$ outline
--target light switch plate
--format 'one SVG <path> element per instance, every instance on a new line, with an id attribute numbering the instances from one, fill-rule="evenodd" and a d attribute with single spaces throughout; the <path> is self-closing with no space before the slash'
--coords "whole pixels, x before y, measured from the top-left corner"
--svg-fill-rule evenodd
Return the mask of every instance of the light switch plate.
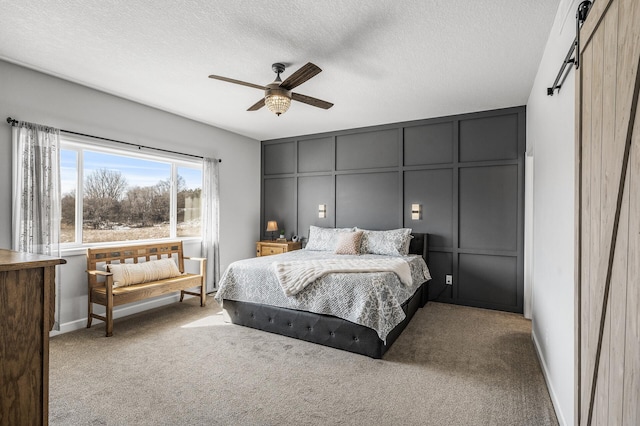
<path id="1" fill-rule="evenodd" d="M 445 284 L 450 285 L 452 285 L 453 284 L 452 275 L 446 275 L 445 282 Z"/>

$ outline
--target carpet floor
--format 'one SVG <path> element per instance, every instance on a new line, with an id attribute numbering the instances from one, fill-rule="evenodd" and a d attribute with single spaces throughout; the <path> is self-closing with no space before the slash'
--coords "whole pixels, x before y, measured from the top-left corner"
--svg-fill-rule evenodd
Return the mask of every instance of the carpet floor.
<path id="1" fill-rule="evenodd" d="M 432 425 L 557 425 L 556 418 L 531 339 L 531 325 L 521 315 L 431 302 L 419 311 L 381 361 L 286 337 L 225 323 L 217 303 L 211 298 L 207 307 L 201 309 L 193 298 L 115 321 L 113 337 L 104 338 L 104 324 L 52 337 L 50 347 L 50 425 Z"/>

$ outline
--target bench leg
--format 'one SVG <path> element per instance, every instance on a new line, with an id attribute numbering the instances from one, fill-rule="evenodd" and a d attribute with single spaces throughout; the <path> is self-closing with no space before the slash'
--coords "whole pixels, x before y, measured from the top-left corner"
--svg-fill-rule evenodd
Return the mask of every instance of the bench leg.
<path id="1" fill-rule="evenodd" d="M 180 293 L 180 297 L 179 301 L 182 302 L 184 298 L 184 291 L 183 289 Z"/>
<path id="2" fill-rule="evenodd" d="M 113 312 L 112 308 L 107 307 L 106 318 L 106 337 L 111 337 L 113 333 Z"/>
<path id="3" fill-rule="evenodd" d="M 113 333 L 113 294 L 111 289 L 109 288 L 107 291 L 106 315 L 106 337 L 111 337 Z"/>
<path id="4" fill-rule="evenodd" d="M 92 324 L 93 304 L 91 298 L 91 290 L 89 291 L 88 302 L 88 307 L 87 328 L 90 328 Z"/>
<path id="5" fill-rule="evenodd" d="M 206 265 L 207 262 L 205 258 L 200 264 L 201 286 L 200 299 L 201 297 L 201 307 L 205 307 L 206 303 Z"/>

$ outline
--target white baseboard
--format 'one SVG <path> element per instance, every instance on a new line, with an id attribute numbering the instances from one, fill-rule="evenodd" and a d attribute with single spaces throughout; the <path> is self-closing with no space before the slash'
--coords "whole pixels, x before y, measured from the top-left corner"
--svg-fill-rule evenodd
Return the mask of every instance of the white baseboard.
<path id="1" fill-rule="evenodd" d="M 179 294 L 175 294 L 157 299 L 128 306 L 121 307 L 113 310 L 114 318 L 115 319 L 123 317 L 173 303 L 179 301 Z M 60 324 L 60 331 L 54 330 L 50 332 L 50 337 L 84 328 L 86 328 L 87 318 L 85 317 L 76 320 Z M 92 322 L 92 326 L 103 321 L 94 318 Z M 104 316 L 106 312 L 102 311 L 94 313 Z M 185 298 L 190 297 L 185 294 Z"/>
<path id="2" fill-rule="evenodd" d="M 549 393 L 552 401 L 557 419 L 560 426 L 567 426 L 567 424 L 562 411 L 555 391 L 549 379 L 548 369 L 546 365 L 545 360 L 541 353 L 535 333 L 532 327 L 532 339 L 536 354 L 538 358 Z"/>

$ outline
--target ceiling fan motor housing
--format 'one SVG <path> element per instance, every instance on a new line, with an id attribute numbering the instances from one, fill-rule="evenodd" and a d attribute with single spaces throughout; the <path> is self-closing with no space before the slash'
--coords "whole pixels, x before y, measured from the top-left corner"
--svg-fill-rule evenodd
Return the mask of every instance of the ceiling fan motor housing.
<path id="1" fill-rule="evenodd" d="M 272 64 L 272 70 L 277 74 L 283 73 L 285 69 L 285 65 L 281 63 L 276 63 Z"/>

